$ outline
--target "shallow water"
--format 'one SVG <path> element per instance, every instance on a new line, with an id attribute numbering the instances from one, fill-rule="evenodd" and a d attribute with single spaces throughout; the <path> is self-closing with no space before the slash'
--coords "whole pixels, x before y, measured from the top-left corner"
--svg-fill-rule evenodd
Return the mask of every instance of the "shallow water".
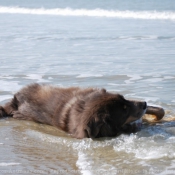
<path id="1" fill-rule="evenodd" d="M 175 49 L 175 35 L 174 31 L 175 25 L 175 3 L 171 1 L 119 1 L 93 1 L 83 2 L 78 0 L 70 2 L 38 0 L 34 2 L 12 0 L 0 1 L 0 105 L 4 104 L 22 87 L 33 82 L 53 84 L 59 86 L 102 87 L 114 93 L 120 93 L 129 99 L 145 100 L 150 105 L 162 106 L 166 113 L 165 118 L 175 117 Z M 153 125 L 145 124 L 139 133 L 128 135 L 124 135 L 114 138 L 104 138 L 97 140 L 85 139 L 79 140 L 72 138 L 67 134 L 53 127 L 32 122 L 15 120 L 10 118 L 0 119 L 0 174 L 86 174 L 132 174 L 136 175 L 143 174 L 175 174 L 175 122 L 158 123 Z"/>

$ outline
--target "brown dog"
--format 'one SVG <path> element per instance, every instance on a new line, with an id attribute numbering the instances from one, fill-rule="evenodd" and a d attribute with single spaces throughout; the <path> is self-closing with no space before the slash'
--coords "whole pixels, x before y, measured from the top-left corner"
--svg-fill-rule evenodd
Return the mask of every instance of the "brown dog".
<path id="1" fill-rule="evenodd" d="M 109 93 L 104 89 L 92 89 L 94 88 L 81 89 L 77 87 L 69 88 L 63 88 L 55 87 L 48 85 L 33 84 L 24 88 L 14 95 L 13 99 L 2 107 L 0 105 L 0 117 L 11 116 L 16 119 L 29 120 L 55 126 L 71 134 L 73 137 L 80 138 L 91 137 L 89 138 L 107 137 L 116 136 L 125 131 L 124 126 L 133 121 L 137 120 L 143 116 L 146 111 L 147 106 L 146 102 L 139 102 L 126 100 L 122 95 Z M 126 131 L 128 131 L 128 127 Z"/>

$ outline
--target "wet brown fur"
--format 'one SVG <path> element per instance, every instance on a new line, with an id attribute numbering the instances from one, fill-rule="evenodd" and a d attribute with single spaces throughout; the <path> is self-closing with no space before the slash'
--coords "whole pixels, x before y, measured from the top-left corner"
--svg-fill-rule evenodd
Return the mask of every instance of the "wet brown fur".
<path id="1" fill-rule="evenodd" d="M 98 89 L 90 88 L 82 89 L 77 87 L 63 88 L 56 87 L 48 85 L 32 84 L 22 89 L 14 95 L 13 99 L 2 107 L 0 105 L 0 117 L 11 116 L 16 119 L 29 120 L 41 123 L 55 126 L 61 129 L 66 132 L 70 133 L 73 137 L 80 138 L 90 137 L 91 138 L 103 137 L 116 136 L 122 132 L 124 132 L 122 128 L 125 124 L 138 119 L 143 115 L 146 109 L 146 102 L 137 102 L 126 100 L 122 95 L 109 93 L 104 89 Z"/>

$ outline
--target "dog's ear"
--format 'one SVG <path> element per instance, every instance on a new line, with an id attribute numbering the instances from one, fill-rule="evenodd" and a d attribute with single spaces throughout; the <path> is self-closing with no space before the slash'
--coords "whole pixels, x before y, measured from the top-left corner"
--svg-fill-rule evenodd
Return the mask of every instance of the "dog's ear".
<path id="1" fill-rule="evenodd" d="M 92 117 L 90 121 L 86 122 L 88 123 L 83 125 L 82 124 L 78 126 L 77 125 L 76 131 L 71 135 L 74 137 L 78 139 L 87 138 L 96 138 L 100 131 L 100 129 L 103 124 L 103 123 Z"/>
<path id="2" fill-rule="evenodd" d="M 91 120 L 87 125 L 85 129 L 85 130 L 87 137 L 92 138 L 96 138 L 100 131 L 100 129 L 103 123 L 99 120 L 94 118 L 91 119 Z"/>

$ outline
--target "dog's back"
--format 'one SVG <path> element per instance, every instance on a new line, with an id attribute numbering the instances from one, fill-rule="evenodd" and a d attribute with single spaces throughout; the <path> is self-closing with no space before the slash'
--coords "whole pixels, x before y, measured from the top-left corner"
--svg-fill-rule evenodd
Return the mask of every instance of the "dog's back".
<path id="1" fill-rule="evenodd" d="M 10 102 L 6 104 L 4 108 L 4 112 L 7 115 L 12 116 L 17 119 L 29 120 L 58 127 L 67 132 L 71 132 L 77 125 L 81 119 L 81 113 L 84 109 L 85 103 L 96 94 L 104 93 L 102 92 L 105 90 L 101 90 L 90 88 L 83 89 L 76 87 L 64 88 L 51 86 L 49 85 L 32 84 L 22 89 L 14 95 L 14 97 Z"/>

